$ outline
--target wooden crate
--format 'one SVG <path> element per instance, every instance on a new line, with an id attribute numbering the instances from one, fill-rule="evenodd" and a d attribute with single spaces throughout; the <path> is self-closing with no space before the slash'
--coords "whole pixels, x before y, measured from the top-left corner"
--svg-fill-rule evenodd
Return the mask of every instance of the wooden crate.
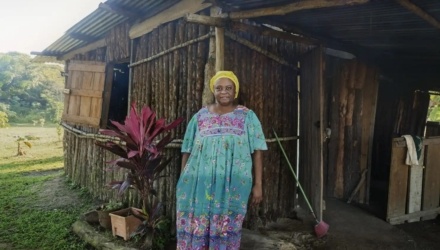
<path id="1" fill-rule="evenodd" d="M 142 211 L 142 210 L 135 208 L 126 208 L 121 210 L 120 210 L 110 213 L 112 229 L 113 236 L 121 236 L 124 240 L 128 240 L 129 239 L 131 234 L 136 231 L 136 230 L 142 223 L 142 221 L 133 215 L 133 210 Z"/>
<path id="2" fill-rule="evenodd" d="M 388 197 L 387 216 L 387 221 L 391 224 L 400 224 L 406 222 L 435 219 L 440 212 L 440 137 L 426 139 L 423 141 L 424 149 L 424 159 L 423 166 L 410 166 L 405 164 L 407 150 L 406 141 L 402 138 L 394 138 L 392 148 L 392 156 L 390 170 L 390 177 Z"/>

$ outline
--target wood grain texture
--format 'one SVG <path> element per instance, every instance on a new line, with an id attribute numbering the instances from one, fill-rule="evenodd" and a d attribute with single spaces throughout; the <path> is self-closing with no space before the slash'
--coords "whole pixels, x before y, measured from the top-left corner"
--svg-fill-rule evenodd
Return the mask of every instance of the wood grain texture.
<path id="1" fill-rule="evenodd" d="M 406 148 L 397 147 L 393 145 L 392 149 L 392 153 L 389 185 L 388 196 L 387 221 L 389 221 L 394 217 L 400 216 L 406 214 L 407 193 L 408 176 L 409 166 L 405 164 Z"/>
<path id="2" fill-rule="evenodd" d="M 426 147 L 426 152 L 425 165 L 423 187 L 423 193 L 422 210 L 424 211 L 440 207 L 440 148 L 440 144 L 433 144 Z M 426 220 L 435 219 L 436 215 L 430 215 L 422 218 L 422 220 Z"/>

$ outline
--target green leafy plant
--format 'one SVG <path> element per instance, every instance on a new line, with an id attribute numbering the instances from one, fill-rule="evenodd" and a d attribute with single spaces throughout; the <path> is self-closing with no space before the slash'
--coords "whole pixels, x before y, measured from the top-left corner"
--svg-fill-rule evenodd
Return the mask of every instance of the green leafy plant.
<path id="1" fill-rule="evenodd" d="M 6 112 L 0 111 L 0 128 L 4 128 L 8 126 L 9 125 L 8 123 L 9 121 L 8 116 Z"/>
<path id="2" fill-rule="evenodd" d="M 114 121 L 110 121 L 115 127 L 112 129 L 102 129 L 99 133 L 118 138 L 123 144 L 112 141 L 100 142 L 96 142 L 97 145 L 121 157 L 109 163 L 115 166 L 129 170 L 124 180 L 116 181 L 112 181 L 109 185 L 113 188 L 118 190 L 118 194 L 122 195 L 130 186 L 138 190 L 143 203 L 142 212 L 136 215 L 144 221 L 145 230 L 140 230 L 139 233 L 144 232 L 154 232 L 155 228 L 159 228 L 163 223 L 160 210 L 162 206 L 157 200 L 156 196 L 157 192 L 154 188 L 154 184 L 157 179 L 164 177 L 161 173 L 170 162 L 171 158 L 165 158 L 163 152 L 164 148 L 173 140 L 170 131 L 180 125 L 184 118 L 179 118 L 166 125 L 165 118 L 156 119 L 156 114 L 149 107 L 144 106 L 139 114 L 134 103 L 131 106 L 130 113 L 125 119 L 124 124 Z"/>

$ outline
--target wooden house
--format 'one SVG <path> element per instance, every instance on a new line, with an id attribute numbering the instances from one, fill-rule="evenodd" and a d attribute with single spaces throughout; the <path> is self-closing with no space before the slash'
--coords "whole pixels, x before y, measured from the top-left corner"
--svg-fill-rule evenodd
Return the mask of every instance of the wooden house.
<path id="1" fill-rule="evenodd" d="M 262 123 L 270 148 L 264 155 L 264 201 L 260 208 L 249 210 L 249 221 L 270 221 L 291 215 L 294 207 L 303 203 L 297 200 L 295 182 L 274 139 L 272 128 L 280 135 L 291 159 L 298 171 L 303 185 L 319 217 L 323 215 L 326 198 L 335 198 L 378 206 L 384 218 L 393 223 L 436 217 L 440 210 L 440 167 L 436 159 L 440 154 L 438 122 L 425 126 L 430 96 L 439 92 L 440 36 L 440 2 L 433 0 L 414 1 L 336 0 L 271 1 L 257 0 L 108 0 L 72 27 L 60 38 L 37 55 L 55 57 L 66 62 L 65 107 L 63 117 L 66 174 L 76 183 L 86 188 L 94 195 L 107 201 L 116 195 L 105 187 L 105 183 L 124 173 L 105 171 L 107 162 L 115 157 L 94 145 L 95 140 L 103 140 L 97 129 L 107 127 L 109 119 L 121 120 L 126 116 L 128 103 L 148 104 L 161 116 L 173 119 L 183 116 L 188 120 L 199 108 L 213 101 L 207 82 L 217 69 L 234 70 L 241 82 L 239 101 L 255 111 Z M 179 142 L 185 131 L 185 124 L 175 131 L 176 142 L 166 152 L 175 158 L 166 171 L 171 176 L 160 182 L 159 195 L 166 205 L 166 213 L 173 217 L 175 212 L 175 188 L 179 173 Z M 398 137 L 404 134 L 425 136 L 425 168 L 404 165 L 407 144 Z M 137 203 L 136 194 L 131 194 L 129 201 Z"/>

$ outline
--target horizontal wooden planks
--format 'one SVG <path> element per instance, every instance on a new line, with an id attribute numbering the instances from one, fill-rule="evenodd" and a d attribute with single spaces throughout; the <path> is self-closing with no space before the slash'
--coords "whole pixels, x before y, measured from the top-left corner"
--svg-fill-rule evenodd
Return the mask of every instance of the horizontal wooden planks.
<path id="1" fill-rule="evenodd" d="M 66 85 L 65 94 L 65 107 L 62 119 L 69 122 L 99 127 L 101 117 L 102 103 L 102 98 L 104 86 L 106 64 L 101 62 L 89 62 L 73 61 L 68 65 L 69 73 Z"/>
<path id="2" fill-rule="evenodd" d="M 406 221 L 411 222 L 433 219 L 437 216 L 440 210 L 440 166 L 438 163 L 440 160 L 440 138 L 432 138 L 424 140 L 425 153 L 424 162 L 424 166 L 411 166 L 405 165 L 405 159 L 407 151 L 406 142 L 401 138 L 395 138 L 393 141 L 389 188 L 388 203 L 387 220 L 392 224 L 400 224 Z"/>

